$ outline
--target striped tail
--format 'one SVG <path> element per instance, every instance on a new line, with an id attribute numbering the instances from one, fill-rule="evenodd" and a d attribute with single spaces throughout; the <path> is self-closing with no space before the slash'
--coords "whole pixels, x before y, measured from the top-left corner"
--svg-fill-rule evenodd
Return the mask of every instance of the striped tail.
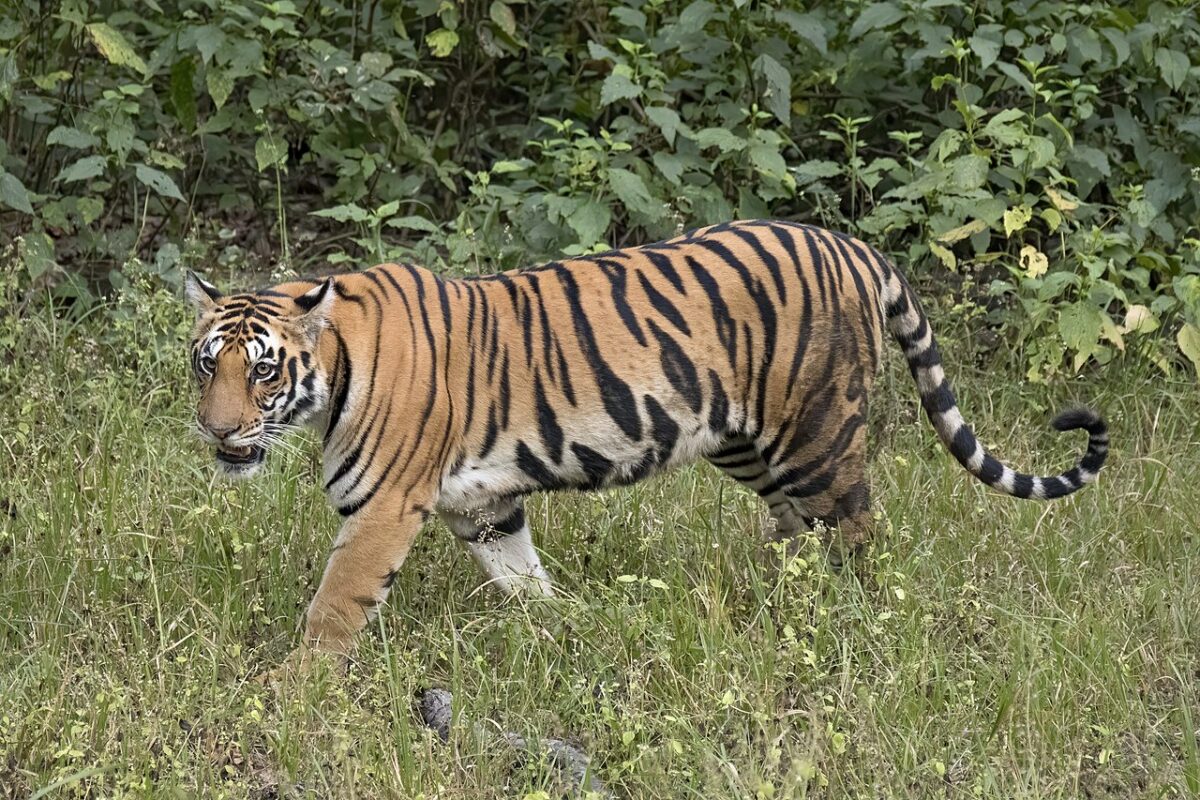
<path id="1" fill-rule="evenodd" d="M 1087 451 L 1077 465 L 1057 476 L 1033 476 L 1014 471 L 987 452 L 962 417 L 952 390 L 942 368 L 939 353 L 928 320 L 913 292 L 898 271 L 892 269 L 883 282 L 883 301 L 887 328 L 903 349 L 911 372 L 919 390 L 921 402 L 942 443 L 965 469 L 988 486 L 1015 497 L 1041 499 L 1052 499 L 1069 495 L 1095 480 L 1107 457 L 1109 439 L 1106 424 L 1098 414 L 1086 407 L 1061 412 L 1051 423 L 1057 431 L 1084 429 L 1089 435 Z"/>

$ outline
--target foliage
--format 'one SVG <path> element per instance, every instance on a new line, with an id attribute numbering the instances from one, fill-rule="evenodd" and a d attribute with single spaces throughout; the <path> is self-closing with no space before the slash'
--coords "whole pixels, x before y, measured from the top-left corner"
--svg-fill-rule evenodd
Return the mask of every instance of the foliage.
<path id="1" fill-rule="evenodd" d="M 820 4 L 652 0 L 648 3 L 494 0 L 171 2 L 14 0 L 0 14 L 0 224 L 23 233 L 22 254 L 34 278 L 84 274 L 61 290 L 77 297 L 135 254 L 173 276 L 180 257 L 217 258 L 186 240 L 217 241 L 271 255 L 302 271 L 392 257 L 415 258 L 446 269 L 488 270 L 669 235 L 684 227 L 741 217 L 782 216 L 854 231 L 896 256 L 911 275 L 985 290 L 991 320 L 1025 339 L 1031 378 L 1133 348 L 1167 370 L 1177 351 L 1200 361 L 1200 64 L 1200 26 L 1191 0 L 1073 3 L 1062 0 L 890 0 Z"/>

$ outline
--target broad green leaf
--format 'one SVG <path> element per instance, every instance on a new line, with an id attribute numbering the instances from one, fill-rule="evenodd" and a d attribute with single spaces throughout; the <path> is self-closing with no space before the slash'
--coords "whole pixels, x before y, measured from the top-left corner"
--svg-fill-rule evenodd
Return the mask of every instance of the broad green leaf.
<path id="1" fill-rule="evenodd" d="M 134 69 L 143 74 L 148 74 L 148 69 L 146 64 L 136 52 L 121 33 L 106 23 L 99 22 L 87 25 L 86 30 L 101 53 L 110 63 L 119 66 L 127 66 Z"/>
<path id="2" fill-rule="evenodd" d="M 226 37 L 224 33 L 218 26 L 211 24 L 196 27 L 195 34 L 195 46 L 200 53 L 204 64 L 209 64 L 216 53 L 225 43 Z"/>
<path id="3" fill-rule="evenodd" d="M 135 169 L 135 175 L 138 181 L 150 188 L 160 195 L 181 201 L 184 199 L 173 179 L 163 172 L 144 164 L 136 164 Z"/>
<path id="4" fill-rule="evenodd" d="M 436 57 L 442 58 L 450 55 L 459 43 L 459 34 L 455 31 L 444 28 L 440 28 L 429 33 L 426 37 L 425 41 L 431 52 Z"/>
<path id="5" fill-rule="evenodd" d="M 709 127 L 699 131 L 695 138 L 696 144 L 702 149 L 715 146 L 723 153 L 743 150 L 746 146 L 746 141 L 725 128 Z"/>
<path id="6" fill-rule="evenodd" d="M 27 190 L 23 183 L 14 175 L 0 168 L 0 201 L 11 208 L 29 215 L 33 215 L 33 210 Z"/>
<path id="7" fill-rule="evenodd" d="M 1107 177 L 1112 173 L 1107 154 L 1103 151 L 1088 145 L 1076 143 L 1071 152 L 1071 158 L 1086 164 L 1102 176 Z"/>
<path id="8" fill-rule="evenodd" d="M 370 218 L 370 212 L 356 204 L 351 203 L 337 206 L 313 212 L 311 215 L 326 218 L 330 218 L 340 222 L 363 222 Z"/>
<path id="9" fill-rule="evenodd" d="M 577 235 L 579 243 L 588 247 L 601 241 L 608 228 L 611 221 L 611 212 L 608 206 L 594 199 L 586 198 L 578 206 L 567 218 L 567 223 Z"/>
<path id="10" fill-rule="evenodd" d="M 773 12 L 774 19 L 783 23 L 799 36 L 807 41 L 822 55 L 827 54 L 827 40 L 825 30 L 819 19 L 812 14 L 802 13 L 784 9 L 778 9 Z"/>
<path id="11" fill-rule="evenodd" d="M 851 26 L 848 37 L 852 40 L 856 39 L 870 31 L 886 27 L 903 19 L 905 15 L 904 11 L 892 2 L 878 2 L 866 7 Z"/>
<path id="12" fill-rule="evenodd" d="M 1075 368 L 1078 369 L 1087 358 L 1098 350 L 1103 325 L 1102 312 L 1095 306 L 1085 301 L 1069 306 L 1060 313 L 1058 323 L 1058 330 L 1063 342 L 1072 350 L 1076 352 Z"/>
<path id="13" fill-rule="evenodd" d="M 224 106 L 233 90 L 234 80 L 226 72 L 213 68 L 209 68 L 206 74 L 206 86 L 215 106 L 219 110 Z"/>
<path id="14" fill-rule="evenodd" d="M 60 145 L 75 149 L 89 149 L 100 145 L 99 140 L 91 134 L 72 127 L 60 125 L 51 131 L 46 138 L 46 145 Z"/>
<path id="15" fill-rule="evenodd" d="M 782 179 L 788 177 L 786 161 L 777 148 L 760 142 L 755 142 L 749 148 L 748 153 L 751 163 L 761 172 L 771 177 Z"/>
<path id="16" fill-rule="evenodd" d="M 980 60 L 980 68 L 985 70 L 997 61 L 1001 51 L 1002 43 L 999 39 L 992 39 L 976 33 L 969 38 L 968 43 L 971 49 Z"/>
<path id="17" fill-rule="evenodd" d="M 258 171 L 262 172 L 271 167 L 285 165 L 287 157 L 287 147 L 285 142 L 264 136 L 258 139 L 255 144 L 255 155 Z"/>
<path id="18" fill-rule="evenodd" d="M 84 196 L 76 199 L 76 207 L 84 224 L 89 225 L 96 221 L 104 211 L 104 202 L 100 198 Z"/>
<path id="19" fill-rule="evenodd" d="M 1200 373 L 1200 329 L 1186 322 L 1180 329 L 1177 335 L 1177 341 L 1181 351 L 1190 359 L 1196 370 Z"/>
<path id="20" fill-rule="evenodd" d="M 791 87 L 791 75 L 781 64 L 769 55 L 763 53 L 753 62 L 752 67 L 762 75 L 766 83 L 764 98 L 767 108 L 785 125 L 790 125 Z"/>
<path id="21" fill-rule="evenodd" d="M 501 30 L 510 37 L 514 37 L 516 32 L 516 22 L 514 14 L 511 8 L 506 4 L 500 0 L 494 0 L 489 7 L 489 16 L 492 21 Z"/>
<path id="22" fill-rule="evenodd" d="M 805 179 L 809 182 L 825 178 L 835 177 L 842 174 L 844 170 L 843 165 L 832 161 L 822 160 L 811 160 L 803 163 L 794 168 L 794 171 L 799 178 Z"/>
<path id="23" fill-rule="evenodd" d="M 106 157 L 98 155 L 93 155 L 81 159 L 62 169 L 55 181 L 67 183 L 90 179 L 103 173 L 106 167 Z"/>
<path id="24" fill-rule="evenodd" d="M 964 192 L 982 187 L 986 184 L 989 168 L 989 160 L 983 155 L 967 154 L 956 158 L 947 164 L 951 172 L 954 188 Z"/>
<path id="25" fill-rule="evenodd" d="M 0 99 L 7 101 L 12 99 L 13 88 L 17 81 L 19 76 L 16 61 L 16 53 L 11 51 L 3 55 L 0 55 Z"/>
<path id="26" fill-rule="evenodd" d="M 1186 80 L 1190 64 L 1188 56 L 1182 52 L 1160 47 L 1155 52 L 1155 61 L 1165 82 L 1173 89 L 1180 89 Z"/>
<path id="27" fill-rule="evenodd" d="M 652 160 L 655 166 L 664 177 L 671 183 L 677 186 L 681 183 L 681 177 L 687 165 L 685 159 L 677 154 L 661 151 L 655 153 Z"/>
<path id="28" fill-rule="evenodd" d="M 621 73 L 614 71 L 607 76 L 602 85 L 601 90 L 600 102 L 601 106 L 607 106 L 619 100 L 635 98 L 642 94 L 642 89 L 628 77 Z"/>
<path id="29" fill-rule="evenodd" d="M 645 109 L 647 116 L 661 131 L 668 144 L 674 146 L 676 135 L 682 125 L 678 112 L 671 108 L 662 106 L 652 106 Z"/>
<path id="30" fill-rule="evenodd" d="M 439 229 L 435 223 L 423 217 L 413 215 L 393 218 L 387 220 L 384 224 L 390 227 L 403 229 L 407 229 L 434 234 L 438 233 Z"/>
<path id="31" fill-rule="evenodd" d="M 608 179 L 609 185 L 613 192 L 626 208 L 653 219 L 661 218 L 665 211 L 661 203 L 653 198 L 641 177 L 628 169 L 620 168 L 609 168 L 608 173 Z"/>
<path id="32" fill-rule="evenodd" d="M 533 166 L 533 162 L 525 157 L 517 160 L 503 160 L 495 162 L 492 166 L 491 172 L 498 175 L 526 170 Z"/>

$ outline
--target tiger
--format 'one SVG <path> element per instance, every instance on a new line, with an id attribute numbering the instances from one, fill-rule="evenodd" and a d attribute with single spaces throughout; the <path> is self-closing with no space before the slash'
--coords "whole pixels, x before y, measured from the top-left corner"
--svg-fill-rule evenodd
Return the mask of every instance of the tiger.
<path id="1" fill-rule="evenodd" d="M 307 424 L 323 437 L 323 488 L 342 521 L 304 620 L 303 647 L 344 655 L 384 603 L 420 528 L 435 512 L 498 588 L 512 594 L 553 596 L 552 582 L 533 544 L 523 500 L 533 492 L 601 489 L 632 484 L 670 467 L 704 459 L 764 500 L 773 537 L 786 541 L 805 531 L 824 531 L 832 553 L 853 553 L 869 540 L 873 522 L 866 471 L 868 397 L 880 365 L 885 331 L 903 351 L 923 408 L 941 442 L 966 471 L 991 488 L 1013 497 L 1046 500 L 1069 495 L 1097 478 L 1109 450 L 1107 423 L 1094 411 L 1076 407 L 1053 418 L 1054 429 L 1087 431 L 1087 450 L 1075 466 L 1055 476 L 1019 474 L 988 453 L 964 420 L 944 371 L 929 320 L 912 288 L 894 265 L 871 246 L 848 235 L 792 221 L 743 220 L 705 227 L 659 242 L 489 275 L 449 278 L 403 262 L 229 296 L 189 271 L 184 291 L 198 314 L 189 352 L 199 391 L 195 426 L 228 476 L 249 477 L 262 467 L 267 451 L 291 429 Z"/>

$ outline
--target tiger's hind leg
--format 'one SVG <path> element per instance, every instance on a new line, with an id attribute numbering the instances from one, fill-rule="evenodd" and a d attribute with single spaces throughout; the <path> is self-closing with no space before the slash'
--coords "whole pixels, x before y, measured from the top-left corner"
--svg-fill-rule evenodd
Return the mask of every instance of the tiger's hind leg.
<path id="1" fill-rule="evenodd" d="M 784 494 L 753 442 L 744 436 L 725 440 L 722 449 L 708 456 L 707 460 L 727 475 L 756 492 L 767 505 L 771 517 L 770 524 L 764 531 L 765 539 L 772 542 L 790 542 L 800 533 L 809 529 L 796 504 Z"/>
<path id="2" fill-rule="evenodd" d="M 509 594 L 525 593 L 543 596 L 553 596 L 550 576 L 544 568 L 533 544 L 530 529 L 524 512 L 522 499 L 517 498 L 496 502 L 467 514 L 445 510 L 439 512 L 456 537 L 464 544 L 488 576 L 488 581 Z"/>
<path id="3" fill-rule="evenodd" d="M 866 473 L 865 428 L 860 428 L 843 449 L 832 449 L 825 457 L 801 463 L 783 464 L 773 468 L 781 492 L 795 503 L 806 523 L 819 529 L 824 528 L 829 560 L 837 568 L 867 545 L 873 533 L 873 521 L 870 511 L 870 497 Z"/>

